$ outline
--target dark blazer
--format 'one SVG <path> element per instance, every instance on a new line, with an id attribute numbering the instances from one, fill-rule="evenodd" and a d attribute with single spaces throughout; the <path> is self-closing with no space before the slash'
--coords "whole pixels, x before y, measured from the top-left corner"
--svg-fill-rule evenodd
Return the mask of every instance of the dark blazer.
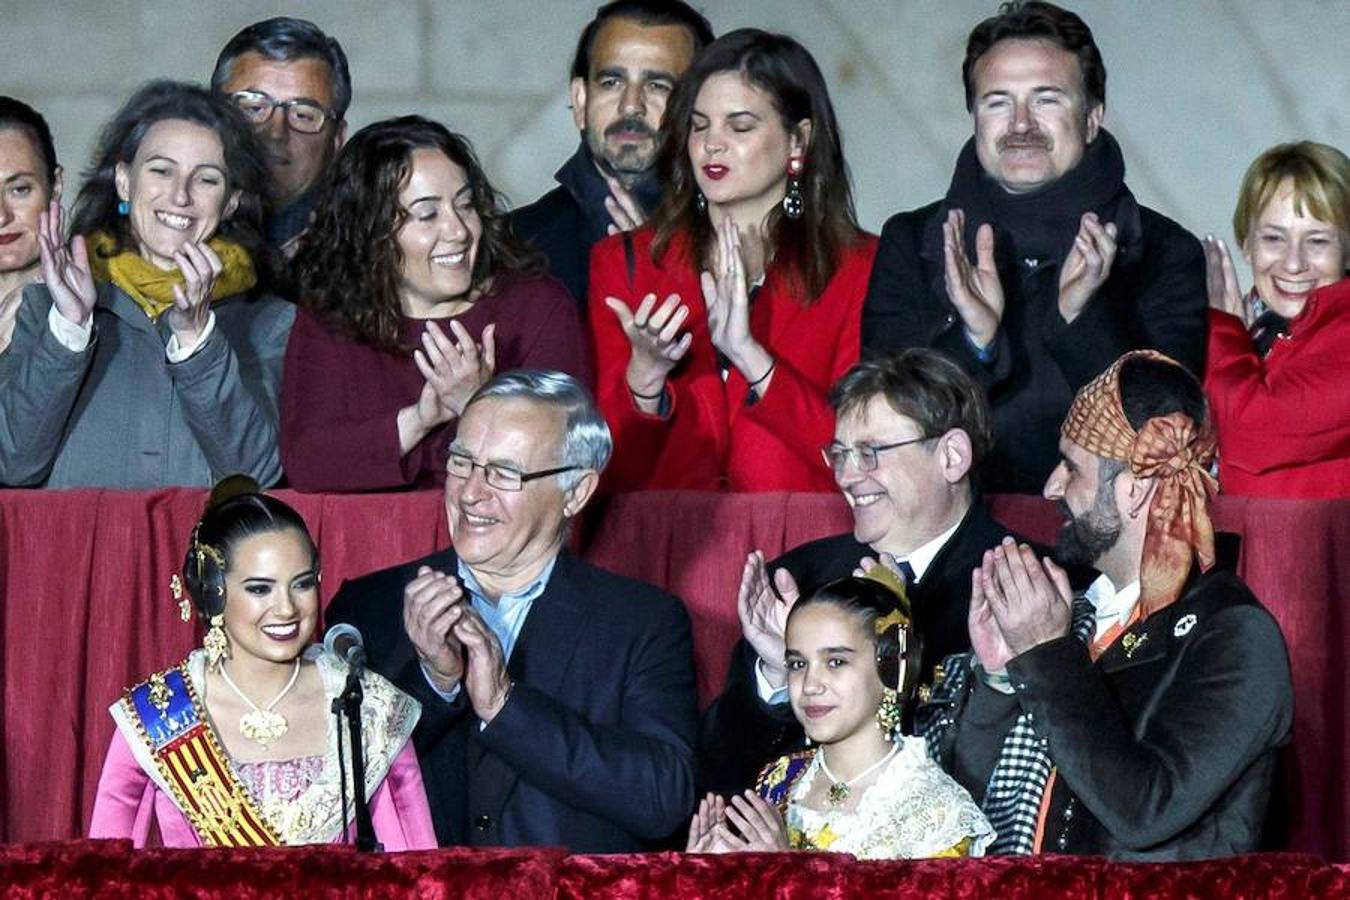
<path id="1" fill-rule="evenodd" d="M 700 738 L 700 773 L 706 789 L 729 795 L 751 786 L 761 768 L 771 760 L 804 746 L 804 732 L 787 703 L 770 705 L 759 698 L 754 669 L 757 653 L 743 638 L 734 648 L 724 691 L 703 716 Z M 984 551 L 997 545 L 1010 532 L 991 517 L 983 504 L 977 500 L 910 594 L 917 631 L 923 642 L 921 683 L 931 682 L 933 667 L 949 654 L 964 652 L 970 648 L 967 623 L 971 571 L 980 564 Z M 771 572 L 786 567 L 804 596 L 830 581 L 851 574 L 863 556 L 875 556 L 875 551 L 848 533 L 816 540 L 795 548 L 768 564 Z"/>
<path id="2" fill-rule="evenodd" d="M 328 608 L 327 621 L 355 624 L 364 636 L 372 667 L 423 703 L 423 712 L 414 736 L 438 839 L 442 845 L 552 845 L 583 853 L 641 851 L 677 831 L 691 814 L 695 800 L 693 749 L 698 722 L 689 617 L 679 600 L 649 585 L 609 573 L 562 551 L 544 593 L 535 600 L 507 665 L 515 684 L 504 707 L 482 730 L 463 689 L 453 702 L 446 702 L 428 685 L 402 623 L 403 589 L 422 564 L 450 574 L 457 570 L 454 552 L 447 550 L 345 583 Z"/>
<path id="3" fill-rule="evenodd" d="M 511 211 L 509 218 L 514 233 L 546 257 L 549 272 L 565 285 L 580 308 L 584 310 L 587 297 L 590 251 L 597 238 L 591 238 L 591 228 L 582 207 L 566 187 L 560 185 L 530 204 Z"/>
<path id="4" fill-rule="evenodd" d="M 1172 220 L 1141 206 L 1138 242 L 1120 250 L 1107 281 L 1073 323 L 1065 324 L 1057 309 L 1060 264 L 1045 260 L 1034 266 L 999 252 L 1009 241 L 996 242 L 996 261 L 1005 295 L 1005 311 L 990 363 L 981 363 L 964 335 L 962 320 L 946 296 L 940 221 L 946 210 L 942 201 L 894 216 L 884 225 L 864 307 L 862 330 L 865 352 L 887 353 L 910 347 L 932 347 L 953 358 L 986 388 L 993 412 L 996 447 L 984 466 L 985 488 L 994 492 L 1038 493 L 1057 461 L 1059 426 L 1076 392 L 1127 350 L 1148 347 L 1163 351 L 1201 378 L 1204 368 L 1206 297 L 1203 252 L 1197 239 Z"/>
<path id="5" fill-rule="evenodd" d="M 1287 741 L 1292 723 L 1293 701 L 1287 649 L 1277 623 L 1233 572 L 1217 568 L 1194 578 L 1177 602 L 1130 629 L 1135 640 L 1117 640 L 1094 664 L 1085 645 L 1070 636 L 1047 642 L 1013 659 L 1007 668 L 1016 690 L 1001 720 L 957 711 L 957 726 L 943 735 L 944 757 L 963 739 L 981 742 L 1007 733 L 1021 709 L 1028 710 L 1058 772 L 1052 791 L 1043 850 L 1155 861 L 1220 857 L 1259 850 L 1280 746 Z M 976 677 L 974 692 L 992 692 Z M 976 782 L 979 797 L 986 785 Z"/>
<path id="6" fill-rule="evenodd" d="M 610 191 L 583 139 L 579 148 L 555 174 L 558 186 L 532 203 L 512 211 L 508 219 L 515 234 L 547 258 L 549 272 L 568 288 L 584 317 L 589 291 L 589 272 L 591 251 L 595 244 L 606 237 L 613 222 L 605 204 Z M 641 209 L 649 211 L 656 209 L 662 190 L 654 172 L 650 172 L 628 190 Z"/>

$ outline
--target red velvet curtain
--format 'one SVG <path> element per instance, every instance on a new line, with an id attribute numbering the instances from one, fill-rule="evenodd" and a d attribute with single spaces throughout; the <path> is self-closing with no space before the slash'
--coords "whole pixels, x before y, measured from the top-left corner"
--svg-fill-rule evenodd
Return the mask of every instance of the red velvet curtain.
<path id="1" fill-rule="evenodd" d="M 1055 857 L 862 863 L 841 854 L 817 853 L 694 856 L 675 853 L 601 856 L 567 856 L 557 849 L 466 850 L 364 855 L 344 848 L 312 847 L 276 850 L 131 850 L 128 842 L 77 841 L 61 844 L 0 847 L 0 883 L 8 897 L 126 897 L 141 900 L 186 896 L 246 900 L 252 898 L 330 896 L 383 898 L 393 896 L 583 900 L 715 897 L 776 900 L 869 897 L 939 897 L 966 900 L 1001 898 L 1104 900 L 1188 897 L 1194 900 L 1219 900 L 1332 898 L 1350 893 L 1350 867 L 1328 865 L 1308 856 L 1273 854 L 1187 864 L 1112 864 L 1099 859 Z"/>
<path id="2" fill-rule="evenodd" d="M 179 621 L 168 590 L 205 496 L 200 490 L 141 493 L 106 491 L 0 491 L 0 724 L 5 738 L 0 763 L 0 840 L 19 842 L 72 838 L 83 833 L 112 723 L 105 709 L 132 680 L 179 660 L 200 638 L 194 628 Z M 1289 847 L 1341 860 L 1350 859 L 1350 790 L 1345 777 L 1350 730 L 1345 662 L 1350 645 L 1350 501 L 1281 501 L 1220 497 L 1215 509 L 1217 527 L 1244 535 L 1241 573 L 1282 625 L 1291 651 L 1296 697 L 1295 735 L 1282 802 L 1291 809 Z M 653 493 L 616 497 L 588 518 L 576 537 L 586 557 L 599 565 L 661 585 L 686 601 L 693 623 L 700 698 L 705 703 L 720 689 L 731 647 L 739 635 L 734 596 L 746 553 L 755 547 L 772 556 L 809 539 L 846 530 L 852 525 L 846 505 L 835 495 Z M 346 578 L 429 553 L 448 541 L 438 493 L 332 496 L 280 493 L 307 519 L 321 550 L 326 600 Z M 1053 506 L 1035 497 L 994 497 L 993 508 L 1000 519 L 1028 537 L 1049 540 L 1058 524 Z"/>

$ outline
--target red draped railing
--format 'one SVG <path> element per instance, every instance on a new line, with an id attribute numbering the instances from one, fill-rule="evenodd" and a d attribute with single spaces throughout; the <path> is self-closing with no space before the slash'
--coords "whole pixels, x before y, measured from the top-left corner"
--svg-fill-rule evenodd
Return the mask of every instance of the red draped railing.
<path id="1" fill-rule="evenodd" d="M 0 893 L 8 896 L 78 898 L 190 896 L 204 898 L 341 896 L 345 898 L 430 897 L 588 900 L 719 897 L 740 900 L 820 900 L 824 898 L 945 898 L 979 900 L 1106 900 L 1186 897 L 1192 900 L 1306 900 L 1350 896 L 1350 867 L 1329 865 L 1307 855 L 1267 854 L 1188 864 L 1133 864 L 1065 857 L 865 863 L 832 853 L 758 854 L 712 857 L 671 853 L 573 857 L 549 848 L 517 850 L 451 850 L 366 856 L 341 848 L 313 847 L 277 850 L 159 850 L 132 852 L 126 842 L 81 842 L 0 848 Z"/>
<path id="2" fill-rule="evenodd" d="M 134 678 L 177 661 L 199 636 L 179 621 L 167 588 L 203 502 L 203 491 L 177 490 L 146 493 L 103 491 L 0 491 L 0 722 L 5 740 L 0 762 L 0 840 L 19 842 L 73 838 L 83 833 L 112 723 L 105 709 Z M 1350 729 L 1346 663 L 1350 651 L 1350 501 L 1299 502 L 1220 497 L 1215 514 L 1218 527 L 1244 536 L 1240 571 L 1279 621 L 1290 647 L 1296 696 L 1295 736 L 1278 802 L 1290 812 L 1288 847 L 1338 860 L 1350 860 L 1350 790 L 1346 776 Z M 700 698 L 705 702 L 721 687 L 729 650 L 738 635 L 734 592 L 746 552 L 757 547 L 770 556 L 815 537 L 848 529 L 851 517 L 840 499 L 831 495 L 656 493 L 615 498 L 576 535 L 588 560 L 661 585 L 684 599 L 694 624 Z M 345 578 L 431 552 L 448 541 L 438 494 L 327 496 L 280 492 L 308 521 L 321 549 L 326 600 Z M 995 497 L 998 518 L 1029 537 L 1050 539 L 1057 523 L 1052 507 L 1035 497 Z"/>

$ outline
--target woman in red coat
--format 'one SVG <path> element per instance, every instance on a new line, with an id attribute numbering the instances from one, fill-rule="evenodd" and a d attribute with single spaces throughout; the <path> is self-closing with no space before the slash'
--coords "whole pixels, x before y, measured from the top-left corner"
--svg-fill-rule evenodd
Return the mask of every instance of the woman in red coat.
<path id="1" fill-rule="evenodd" d="M 596 245 L 591 260 L 589 316 L 596 356 L 598 401 L 615 435 L 615 456 L 606 477 L 610 490 L 670 488 L 807 491 L 837 490 L 819 451 L 833 436 L 833 416 L 827 397 L 831 384 L 859 359 L 861 309 L 877 241 L 857 225 L 838 128 L 823 77 L 809 53 L 792 39 L 752 29 L 730 32 L 706 48 L 680 82 L 668 105 L 660 164 L 668 191 L 650 226 L 630 235 L 616 235 Z"/>
<path id="2" fill-rule="evenodd" d="M 304 491 L 358 491 L 435 486 L 445 481 L 446 451 L 468 398 L 497 371 L 520 368 L 561 370 L 589 382 L 589 344 L 574 302 L 560 282 L 540 273 L 536 261 L 511 234 L 499 200 L 466 139 L 425 118 L 409 116 L 367 125 L 342 148 L 294 262 L 301 284 L 301 303 L 287 346 L 282 387 L 281 458 L 291 486 Z"/>
<path id="3" fill-rule="evenodd" d="M 1206 384 L 1218 430 L 1221 489 L 1230 494 L 1283 497 L 1350 497 L 1350 277 L 1350 159 L 1333 147 L 1310 141 L 1275 146 L 1257 158 L 1244 176 L 1233 228 L 1254 276 L 1254 287 L 1246 297 L 1241 294 L 1227 246 L 1211 237 L 1206 242 L 1211 307 Z"/>

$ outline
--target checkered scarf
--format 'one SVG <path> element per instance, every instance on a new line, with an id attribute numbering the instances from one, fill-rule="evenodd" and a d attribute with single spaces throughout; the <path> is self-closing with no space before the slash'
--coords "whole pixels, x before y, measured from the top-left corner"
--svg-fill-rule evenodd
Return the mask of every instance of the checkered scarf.
<path id="1" fill-rule="evenodd" d="M 991 855 L 1029 855 L 1033 852 L 1036 828 L 1043 796 L 1053 765 L 1048 753 L 1046 741 L 1035 734 L 1033 715 L 1024 711 L 1019 715 L 1004 741 L 986 789 L 982 810 L 998 834 L 988 850 Z M 955 711 L 964 704 L 976 660 L 973 652 L 949 656 L 943 663 L 943 678 L 933 688 L 928 701 L 916 711 L 916 731 L 925 738 L 929 756 L 941 760 L 944 733 L 955 724 Z M 1087 599 L 1080 597 L 1073 600 L 1071 634 L 1086 645 L 1090 642 L 1095 629 L 1095 609 Z"/>
<path id="2" fill-rule="evenodd" d="M 1138 350 L 1126 354 L 1079 391 L 1062 425 L 1061 436 L 1095 455 L 1125 462 L 1135 476 L 1157 478 L 1158 486 L 1149 507 L 1141 564 L 1140 618 L 1146 618 L 1176 600 L 1191 570 L 1194 557 L 1206 572 L 1215 562 L 1214 534 L 1207 503 L 1218 491 L 1217 483 L 1207 470 L 1216 448 L 1215 434 L 1209 424 L 1202 428 L 1181 411 L 1149 419 L 1137 433 L 1126 419 L 1120 396 L 1119 373 L 1123 363 L 1138 356 L 1177 365 L 1175 361 L 1157 351 Z"/>

